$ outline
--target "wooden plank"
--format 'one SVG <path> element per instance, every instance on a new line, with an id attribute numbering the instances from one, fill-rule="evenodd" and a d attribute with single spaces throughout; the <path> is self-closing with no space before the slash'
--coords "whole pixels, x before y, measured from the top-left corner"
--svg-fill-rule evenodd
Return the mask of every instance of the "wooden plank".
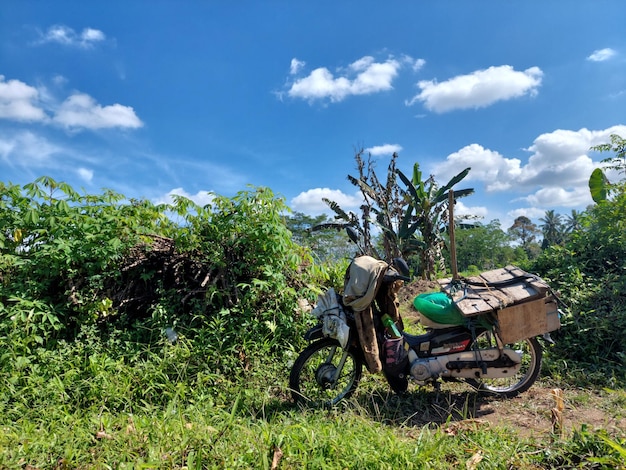
<path id="1" fill-rule="evenodd" d="M 510 265 L 506 267 L 484 272 L 477 276 L 470 277 L 466 281 L 454 282 L 450 279 L 444 279 L 439 281 L 442 290 L 450 295 L 462 313 L 467 316 L 472 316 L 489 312 L 493 312 L 510 306 L 546 297 L 549 287 L 544 281 L 529 274 L 517 267 Z M 512 281 L 519 278 L 519 282 L 502 285 L 503 282 Z"/>
<path id="2" fill-rule="evenodd" d="M 539 299 L 509 307 L 498 312 L 497 316 L 498 320 L 497 326 L 499 335 L 504 344 L 511 343 L 542 334 L 548 332 L 548 319 L 546 309 L 546 304 L 544 299 Z"/>

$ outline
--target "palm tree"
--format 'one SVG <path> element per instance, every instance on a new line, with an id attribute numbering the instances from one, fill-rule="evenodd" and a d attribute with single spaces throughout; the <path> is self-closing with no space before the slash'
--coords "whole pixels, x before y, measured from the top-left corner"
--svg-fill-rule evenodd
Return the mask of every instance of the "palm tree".
<path id="1" fill-rule="evenodd" d="M 584 214 L 573 209 L 572 208 L 571 215 L 566 216 L 566 220 L 564 225 L 565 233 L 571 233 L 582 229 L 582 215 Z"/>
<path id="2" fill-rule="evenodd" d="M 554 210 L 547 210 L 543 218 L 539 219 L 542 223 L 541 227 L 543 234 L 543 239 L 542 248 L 545 249 L 552 245 L 557 245 L 562 243 L 564 238 L 564 229 L 562 221 L 562 217 L 560 214 L 556 214 Z"/>

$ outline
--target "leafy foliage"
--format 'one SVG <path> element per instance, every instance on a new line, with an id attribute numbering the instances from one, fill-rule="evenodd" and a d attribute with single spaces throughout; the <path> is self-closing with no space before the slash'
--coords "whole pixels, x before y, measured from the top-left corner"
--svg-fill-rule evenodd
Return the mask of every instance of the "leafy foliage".
<path id="1" fill-rule="evenodd" d="M 415 402 L 423 399 L 420 391 L 406 401 L 389 399 L 384 388 L 336 411 L 311 412 L 295 409 L 285 399 L 285 373 L 300 347 L 300 335 L 308 321 L 293 308 L 302 296 L 312 300 L 322 284 L 338 284 L 346 264 L 335 263 L 335 271 L 316 263 L 302 243 L 295 243 L 285 223 L 285 202 L 263 187 L 244 191 L 231 198 L 214 195 L 211 204 L 201 207 L 180 196 L 172 205 L 156 206 L 146 201 L 130 201 L 108 190 L 102 195 L 81 195 L 65 184 L 44 177 L 24 187 L 0 183 L 0 448 L 0 468 L 203 468 L 271 468 L 275 458 L 280 468 L 326 467 L 395 468 L 416 466 L 419 461 L 438 468 L 478 465 L 478 460 L 495 468 L 579 466 L 620 468 L 626 443 L 624 435 L 582 429 L 569 439 L 550 443 L 526 439 L 504 429 L 481 426 L 477 420 L 465 420 L 440 427 L 410 425 L 416 414 L 429 421 L 432 410 L 443 410 L 439 402 L 416 413 Z M 574 308 L 551 353 L 554 375 L 562 362 L 566 368 L 583 367 L 588 381 L 601 372 L 602 386 L 618 384 L 623 371 L 625 266 L 624 223 L 626 196 L 620 194 L 581 217 L 582 230 L 574 231 L 567 245 L 551 247 L 535 266 L 550 276 Z M 458 230 L 457 241 L 467 232 L 468 247 L 501 242 L 503 233 L 494 222 L 475 232 Z M 171 343 L 162 335 L 165 326 L 174 327 L 178 338 Z M 378 382 L 374 376 L 363 386 L 373 388 Z"/>
<path id="2" fill-rule="evenodd" d="M 594 373 L 585 373 L 587 380 L 593 377 L 599 380 L 622 381 L 626 379 L 624 372 L 626 368 L 626 227 L 626 192 L 623 187 L 617 185 L 612 198 L 604 200 L 589 209 L 581 218 L 582 229 L 572 232 L 564 246 L 551 246 L 536 261 L 534 268 L 548 279 L 561 291 L 563 299 L 572 306 L 569 314 L 562 321 L 565 327 L 556 335 L 562 338 L 555 347 L 555 354 L 567 364 L 583 364 Z"/>
<path id="3" fill-rule="evenodd" d="M 15 185 L 0 183 L 0 304 L 10 304 L 20 312 L 15 321 L 26 316 L 31 329 L 38 329 L 41 338 L 71 334 L 79 324 L 95 321 L 108 315 L 110 306 L 103 287 L 117 276 L 121 260 L 148 232 L 167 232 L 171 224 L 156 207 L 144 201 L 133 201 L 122 205 L 123 196 L 109 191 L 100 196 L 81 196 L 65 183 L 59 183 L 48 177 L 43 177 L 21 188 Z"/>
<path id="4" fill-rule="evenodd" d="M 613 133 L 610 137 L 611 142 L 592 147 L 592 150 L 603 152 L 613 152 L 614 156 L 603 159 L 602 162 L 604 168 L 596 168 L 592 173 L 589 180 L 589 186 L 592 198 L 597 204 L 608 199 L 611 193 L 623 191 L 625 179 L 618 183 L 611 183 L 605 173 L 605 170 L 614 171 L 623 178 L 626 178 L 626 139 Z"/>
<path id="5" fill-rule="evenodd" d="M 287 216 L 285 221 L 287 228 L 291 231 L 293 240 L 299 245 L 309 248 L 314 259 L 317 264 L 327 264 L 340 263 L 345 260 L 354 257 L 355 251 L 355 247 L 341 228 L 336 226 L 328 216 L 323 214 L 315 217 L 312 217 L 302 213 L 297 212 L 292 215 Z M 333 227 L 335 230 L 320 230 L 319 227 L 326 227 Z"/>
<path id="6" fill-rule="evenodd" d="M 414 163 L 412 177 L 410 181 L 400 170 L 396 171 L 407 188 L 405 194 L 407 205 L 406 212 L 399 229 L 400 238 L 407 241 L 409 245 L 402 251 L 411 254 L 417 251 L 419 252 L 422 277 L 426 279 L 433 279 L 439 269 L 445 273 L 442 250 L 444 243 L 443 233 L 448 225 L 456 222 L 448 220 L 449 191 L 452 191 L 454 186 L 465 178 L 471 169 L 466 168 L 442 186 L 437 183 L 432 175 L 424 181 L 418 164 Z M 453 200 L 473 194 L 473 189 L 453 190 Z M 416 242 L 414 235 L 417 230 L 421 236 L 421 242 Z"/>
<path id="7" fill-rule="evenodd" d="M 285 339 L 297 337 L 304 324 L 293 310 L 299 295 L 314 297 L 306 292 L 306 276 L 302 276 L 302 261 L 310 255 L 294 244 L 283 220 L 284 201 L 265 188 L 241 192 L 231 199 L 215 195 L 210 205 L 200 207 L 180 196 L 172 206 L 155 206 L 147 201 L 126 201 L 123 196 L 107 191 L 102 195 L 80 195 L 66 184 L 44 177 L 22 187 L 0 184 L 0 331 L 25 333 L 33 345 L 75 336 L 83 325 L 113 323 L 119 327 L 133 329 L 138 339 L 148 340 L 147 328 L 180 327 L 214 337 L 206 339 L 214 345 L 233 338 L 267 338 L 269 348 Z M 240 360 L 241 348 L 230 353 L 233 360 Z M 168 215 L 179 215 L 182 223 L 174 224 Z"/>
<path id="8" fill-rule="evenodd" d="M 498 220 L 494 220 L 485 225 L 478 223 L 471 225 L 463 225 L 457 228 L 456 233 L 457 264 L 460 271 L 485 271 L 512 264 L 521 265 L 526 259 L 525 252 L 519 248 L 515 248 L 510 245 L 510 237 L 502 230 Z"/>
<path id="9" fill-rule="evenodd" d="M 361 207 L 362 214 L 360 218 L 354 213 L 346 213 L 335 201 L 325 201 L 336 214 L 336 219 L 344 221 L 340 224 L 321 224 L 325 228 L 347 225 L 355 227 L 362 238 L 365 253 L 380 258 L 372 241 L 370 224 L 372 220 L 380 230 L 385 259 L 390 262 L 393 258 L 400 257 L 410 259 L 417 254 L 419 261 L 418 269 L 424 278 L 433 279 L 439 269 L 446 271 L 443 262 L 444 233 L 448 223 L 446 210 L 449 203 L 449 191 L 469 174 L 470 168 L 465 169 L 441 187 L 432 176 L 424 180 L 418 164 L 414 166 L 411 180 L 395 167 L 398 155 L 394 153 L 387 169 L 387 179 L 383 185 L 376 174 L 371 158 L 365 163 L 362 150 L 355 155 L 359 172 L 359 177 L 347 176 L 351 183 L 360 189 L 365 203 Z M 454 200 L 473 194 L 473 189 L 454 190 Z M 401 188 L 397 181 L 398 176 L 407 188 Z"/>
<path id="10" fill-rule="evenodd" d="M 602 169 L 596 168 L 592 173 L 589 180 L 589 187 L 592 199 L 597 203 L 598 203 L 607 199 L 610 183 Z"/>

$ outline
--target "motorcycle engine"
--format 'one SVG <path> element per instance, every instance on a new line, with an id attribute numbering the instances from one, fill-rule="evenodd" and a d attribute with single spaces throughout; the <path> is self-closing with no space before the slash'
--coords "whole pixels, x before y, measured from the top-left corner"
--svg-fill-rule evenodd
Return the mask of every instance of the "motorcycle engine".
<path id="1" fill-rule="evenodd" d="M 424 359 L 415 359 L 411 365 L 410 374 L 415 380 L 422 383 L 422 384 L 439 376 L 445 369 L 445 364 L 436 358 L 426 358 Z"/>

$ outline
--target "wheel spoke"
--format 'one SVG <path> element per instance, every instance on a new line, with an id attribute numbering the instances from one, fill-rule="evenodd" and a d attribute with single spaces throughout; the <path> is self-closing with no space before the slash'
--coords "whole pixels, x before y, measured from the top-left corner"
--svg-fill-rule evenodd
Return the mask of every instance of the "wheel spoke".
<path id="1" fill-rule="evenodd" d="M 536 380 L 540 372 L 542 355 L 541 347 L 535 338 L 529 338 L 516 343 L 505 345 L 505 348 L 511 349 L 519 355 L 521 359 L 519 371 L 511 377 L 490 379 L 486 378 L 478 379 L 468 379 L 468 382 L 478 389 L 508 397 L 512 397 L 527 390 Z M 489 331 L 479 336 L 476 340 L 474 347 L 479 349 L 482 348 L 491 347 L 493 343 L 493 336 Z"/>
<path id="2" fill-rule="evenodd" d="M 334 340 L 324 339 L 310 345 L 303 351 L 294 364 L 290 376 L 290 384 L 293 400 L 315 406 L 331 406 L 353 393 L 360 379 L 362 368 L 362 364 L 355 352 L 342 350 Z"/>

